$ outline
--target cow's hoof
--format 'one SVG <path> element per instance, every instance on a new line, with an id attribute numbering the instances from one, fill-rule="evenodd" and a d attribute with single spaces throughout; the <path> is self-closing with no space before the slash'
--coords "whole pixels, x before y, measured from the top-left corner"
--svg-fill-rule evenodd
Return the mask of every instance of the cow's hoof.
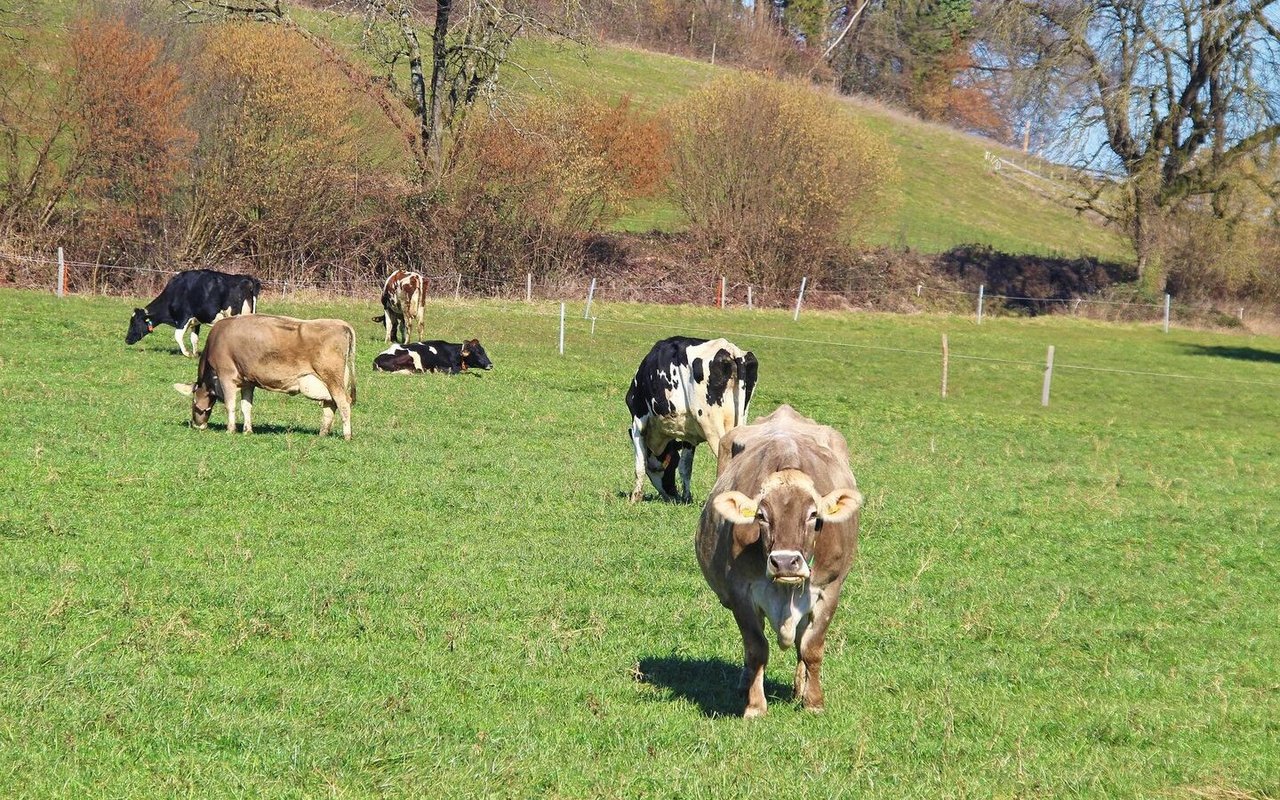
<path id="1" fill-rule="evenodd" d="M 639 493 L 632 493 L 629 499 L 632 504 L 640 502 L 643 498 L 643 492 Z"/>
<path id="2" fill-rule="evenodd" d="M 766 713 L 766 707 L 757 707 L 749 706 L 744 709 L 743 716 L 744 719 L 752 719 L 764 716 Z"/>

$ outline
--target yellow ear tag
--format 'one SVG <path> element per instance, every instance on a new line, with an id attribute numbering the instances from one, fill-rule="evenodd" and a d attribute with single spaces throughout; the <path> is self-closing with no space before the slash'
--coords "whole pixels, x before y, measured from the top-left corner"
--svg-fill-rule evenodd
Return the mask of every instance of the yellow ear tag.
<path id="1" fill-rule="evenodd" d="M 740 509 L 742 515 L 744 519 L 750 519 L 754 518 L 756 511 L 754 507 L 747 506 Z"/>
<path id="2" fill-rule="evenodd" d="M 833 504 L 827 509 L 826 514 L 830 515 L 834 515 L 838 510 L 838 504 Z"/>

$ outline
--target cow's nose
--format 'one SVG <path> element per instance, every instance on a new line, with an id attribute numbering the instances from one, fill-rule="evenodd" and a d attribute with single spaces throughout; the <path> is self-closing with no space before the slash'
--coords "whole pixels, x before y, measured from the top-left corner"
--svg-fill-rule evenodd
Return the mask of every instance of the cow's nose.
<path id="1" fill-rule="evenodd" d="M 769 559 L 772 573 L 777 576 L 802 576 L 807 572 L 803 556 L 795 551 L 783 551 L 770 554 Z"/>

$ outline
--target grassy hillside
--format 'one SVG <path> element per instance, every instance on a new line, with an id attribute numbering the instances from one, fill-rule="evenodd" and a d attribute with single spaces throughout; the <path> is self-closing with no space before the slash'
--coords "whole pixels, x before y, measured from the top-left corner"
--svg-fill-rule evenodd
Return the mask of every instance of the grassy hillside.
<path id="1" fill-rule="evenodd" d="M 1276 745 L 1280 676 L 1275 500 L 1280 488 L 1280 430 L 1272 386 L 1212 381 L 1216 378 L 1275 383 L 1280 340 L 1049 319 L 970 321 L 945 317 L 765 312 L 599 305 L 596 331 L 571 314 L 565 356 L 557 356 L 554 308 L 519 304 L 429 304 L 430 335 L 479 337 L 498 366 L 484 375 L 391 377 L 369 371 L 383 334 L 369 319 L 376 302 L 299 305 L 264 297 L 262 309 L 356 321 L 360 365 L 354 441 L 316 438 L 317 404 L 259 392 L 253 437 L 232 434 L 187 428 L 189 403 L 169 387 L 195 375 L 165 327 L 133 348 L 121 342 L 132 300 L 0 292 L 0 753 L 0 796 L 543 797 L 1276 797 L 1280 792 Z M 623 396 L 639 358 L 657 337 L 704 330 L 726 333 L 761 359 L 756 415 L 787 401 L 846 434 L 866 502 L 861 553 L 827 642 L 825 715 L 810 717 L 790 702 L 793 654 L 773 650 L 768 672 L 769 716 L 748 724 L 737 718 L 738 631 L 699 575 L 691 542 L 700 507 L 626 502 L 632 464 Z M 956 355 L 1038 362 L 1048 342 L 1059 348 L 1052 407 L 1041 409 L 1039 366 L 953 359 L 950 399 L 937 398 L 937 341 L 945 330 Z M 1071 370 L 1068 364 L 1177 373 L 1199 381 Z M 700 449 L 693 481 L 699 501 L 712 485 L 713 461 Z"/>
<path id="2" fill-rule="evenodd" d="M 908 246 L 931 252 L 939 252 L 960 244 L 985 243 L 1010 252 L 1071 255 L 1086 254 L 1117 260 L 1130 259 L 1129 246 L 1115 233 L 1042 196 L 990 172 L 984 162 L 984 151 L 1011 152 L 1003 146 L 866 102 L 847 98 L 840 100 L 848 115 L 886 137 L 895 149 L 902 177 L 901 189 L 890 202 L 891 210 L 868 234 L 869 244 Z M 516 65 L 505 68 L 503 89 L 518 96 L 554 96 L 581 91 L 615 101 L 625 96 L 639 107 L 658 112 L 727 70 L 707 63 L 618 45 L 582 46 L 523 38 L 512 53 Z M 668 200 L 653 199 L 639 202 L 616 223 L 621 229 L 638 231 L 679 229 L 682 216 Z M 352 20 L 319 12 L 297 11 L 294 15 L 310 27 L 354 52 L 359 29 Z"/>
<path id="3" fill-rule="evenodd" d="M 932 253 L 967 243 L 985 243 L 1006 251 L 1069 255 L 1088 254 L 1123 261 L 1130 257 L 1129 248 L 1120 236 L 1071 210 L 987 170 L 984 152 L 1011 153 L 999 144 L 862 101 L 846 98 L 841 101 L 849 115 L 887 138 L 895 148 L 903 182 L 891 212 L 867 236 L 871 244 L 906 245 Z M 509 71 L 511 90 L 527 94 L 582 91 L 617 99 L 626 94 L 637 104 L 657 111 L 725 70 L 706 63 L 618 46 L 572 48 L 525 40 L 516 51 L 518 59 L 539 79 L 540 86 L 520 71 Z M 620 221 L 624 228 L 635 230 L 679 227 L 679 214 L 667 203 L 648 202 Z"/>

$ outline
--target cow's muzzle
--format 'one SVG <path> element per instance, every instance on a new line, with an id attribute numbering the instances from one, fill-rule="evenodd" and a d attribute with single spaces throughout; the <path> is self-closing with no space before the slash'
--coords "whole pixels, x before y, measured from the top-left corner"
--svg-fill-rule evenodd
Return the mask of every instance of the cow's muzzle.
<path id="1" fill-rule="evenodd" d="M 789 586 L 797 586 L 803 584 L 810 577 L 810 568 L 802 553 L 792 550 L 783 550 L 770 553 L 767 561 L 766 574 L 768 578 L 777 584 Z"/>

